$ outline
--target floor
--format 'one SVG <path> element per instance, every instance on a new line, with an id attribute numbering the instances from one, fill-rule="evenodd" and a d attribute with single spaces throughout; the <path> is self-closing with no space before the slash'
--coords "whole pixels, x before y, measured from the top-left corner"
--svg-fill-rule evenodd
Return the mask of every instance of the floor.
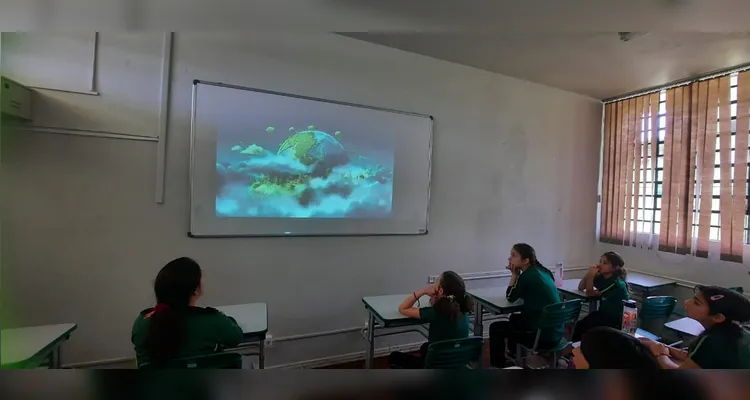
<path id="1" fill-rule="evenodd" d="M 345 363 L 333 365 L 326 367 L 320 369 L 364 369 L 364 360 L 358 361 Z M 388 356 L 375 358 L 374 363 L 374 369 L 388 369 L 388 357 Z M 485 344 L 483 348 L 483 360 L 482 365 L 489 365 L 489 340 L 485 339 Z"/>

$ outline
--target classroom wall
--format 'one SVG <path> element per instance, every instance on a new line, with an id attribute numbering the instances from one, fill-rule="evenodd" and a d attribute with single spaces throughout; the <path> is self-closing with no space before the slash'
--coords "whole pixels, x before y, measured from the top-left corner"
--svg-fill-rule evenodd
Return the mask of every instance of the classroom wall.
<path id="1" fill-rule="evenodd" d="M 598 252 L 603 253 L 610 250 L 618 251 L 623 257 L 626 263 L 626 267 L 642 271 L 678 279 L 682 281 L 721 286 L 727 287 L 742 286 L 747 290 L 750 286 L 750 251 L 746 248 L 744 254 L 744 263 L 737 263 L 722 261 L 718 259 L 720 248 L 720 242 L 712 242 L 708 259 L 700 258 L 688 255 L 681 255 L 642 248 L 622 246 L 616 246 L 605 243 L 597 243 Z"/>
<path id="2" fill-rule="evenodd" d="M 511 244 L 524 240 L 535 245 L 543 262 L 585 266 L 596 256 L 595 221 L 602 105 L 595 100 L 548 87 L 331 34 L 178 34 L 174 35 L 167 149 L 165 204 L 154 203 L 157 146 L 155 142 L 96 138 L 35 132 L 2 132 L 5 216 L 2 241 L 3 323 L 25 325 L 77 322 L 80 326 L 64 350 L 65 363 L 82 362 L 133 356 L 129 329 L 137 312 L 153 304 L 151 283 L 160 267 L 174 257 L 187 255 L 201 262 L 205 275 L 205 306 L 267 301 L 271 335 L 280 337 L 362 326 L 366 316 L 360 298 L 369 295 L 407 293 L 426 284 L 427 278 L 449 268 L 463 273 L 503 269 Z M 435 126 L 429 235 L 416 237 L 284 238 L 191 239 L 186 236 L 188 216 L 188 162 L 191 89 L 193 79 L 216 81 L 434 115 Z M 355 333 L 277 343 L 267 354 L 271 365 L 361 351 L 366 343 Z M 98 73 L 103 93 L 106 85 L 134 85 L 138 77 L 116 73 L 132 58 L 147 57 L 163 38 L 157 33 L 141 46 L 116 46 L 118 42 L 132 44 L 126 34 L 101 34 L 100 42 L 113 44 L 107 52 L 120 52 L 121 63 Z M 389 343 L 410 343 L 417 339 L 392 337 Z M 66 95 L 66 102 L 84 101 L 77 95 Z M 55 121 L 73 120 L 76 116 L 67 114 Z M 143 101 L 153 101 L 153 92 L 146 92 Z M 154 131 L 130 132 L 155 137 Z"/>

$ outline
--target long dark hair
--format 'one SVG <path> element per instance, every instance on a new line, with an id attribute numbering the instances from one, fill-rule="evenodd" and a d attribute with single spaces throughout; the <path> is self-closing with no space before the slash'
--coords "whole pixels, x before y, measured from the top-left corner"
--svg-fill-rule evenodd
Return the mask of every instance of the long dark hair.
<path id="1" fill-rule="evenodd" d="M 581 350 L 591 369 L 643 369 L 656 370 L 660 369 L 658 361 L 647 346 L 634 337 L 618 330 L 608 327 L 596 327 L 586 332 L 583 336 L 581 342 Z"/>
<path id="2" fill-rule="evenodd" d="M 202 273 L 198 263 L 188 257 L 181 257 L 170 262 L 163 267 L 158 274 L 154 284 L 157 306 L 152 314 L 148 317 L 150 321 L 148 333 L 145 344 L 150 363 L 155 364 L 162 363 L 176 357 L 186 338 L 186 319 L 191 298 L 200 285 Z"/>
<path id="3" fill-rule="evenodd" d="M 539 268 L 548 273 L 550 277 L 554 280 L 554 276 L 552 272 L 547 268 L 542 265 L 538 260 L 534 248 L 528 244 L 524 243 L 518 243 L 513 246 L 513 249 L 520 255 L 522 260 L 524 259 L 528 259 L 531 267 L 535 267 Z"/>
<path id="4" fill-rule="evenodd" d="M 454 323 L 462 314 L 470 312 L 472 305 L 472 299 L 466 294 L 465 284 L 462 278 L 456 273 L 452 271 L 446 271 L 440 275 L 438 282 L 443 291 L 443 295 L 435 301 L 433 306 L 438 314 L 448 318 Z"/>
<path id="5" fill-rule="evenodd" d="M 624 267 L 625 263 L 623 258 L 617 253 L 613 251 L 608 251 L 601 256 L 605 257 L 614 268 L 613 276 L 622 280 L 626 282 L 627 276 L 627 271 Z"/>
<path id="6" fill-rule="evenodd" d="M 721 332 L 721 333 L 738 342 L 743 336 L 743 329 L 739 324 L 747 323 L 750 319 L 750 301 L 742 294 L 730 289 L 716 286 L 707 286 L 699 285 L 694 289 L 701 293 L 708 307 L 710 315 L 724 314 L 725 319 L 722 323 L 715 324 L 704 331 L 700 336 Z M 693 343 L 699 343 L 698 339 Z"/>

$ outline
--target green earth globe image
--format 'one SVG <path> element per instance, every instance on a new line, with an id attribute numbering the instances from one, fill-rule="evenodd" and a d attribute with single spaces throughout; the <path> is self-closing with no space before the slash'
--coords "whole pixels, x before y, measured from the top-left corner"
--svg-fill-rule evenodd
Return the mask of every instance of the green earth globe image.
<path id="1" fill-rule="evenodd" d="M 283 156 L 296 159 L 305 165 L 323 165 L 331 167 L 347 163 L 349 158 L 345 149 L 339 140 L 325 132 L 316 130 L 300 131 L 290 136 L 280 144 L 277 154 Z"/>

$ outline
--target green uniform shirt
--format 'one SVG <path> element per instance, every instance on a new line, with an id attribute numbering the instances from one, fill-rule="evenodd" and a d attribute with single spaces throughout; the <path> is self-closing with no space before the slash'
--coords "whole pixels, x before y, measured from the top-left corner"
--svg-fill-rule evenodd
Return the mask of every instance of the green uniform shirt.
<path id="1" fill-rule="evenodd" d="M 614 322 L 621 323 L 622 317 L 623 305 L 622 301 L 630 299 L 627 285 L 624 280 L 613 276 L 608 279 L 599 274 L 594 277 L 594 285 L 601 294 L 599 311 Z"/>
<path id="2" fill-rule="evenodd" d="M 509 287 L 507 291 L 506 296 L 509 301 L 516 301 L 521 298 L 524 303 L 522 313 L 526 322 L 531 330 L 536 331 L 542 316 L 542 311 L 545 306 L 552 304 L 556 304 L 561 302 L 560 294 L 551 275 L 542 267 L 533 266 L 521 273 L 514 286 Z M 545 329 L 540 336 L 540 340 L 549 343 L 555 342 L 561 339 L 564 333 L 564 326 L 561 325 L 558 329 Z"/>
<path id="3" fill-rule="evenodd" d="M 463 313 L 455 322 L 444 316 L 437 313 L 433 307 L 420 308 L 420 319 L 430 323 L 428 337 L 428 341 L 431 342 L 454 339 L 460 339 L 468 337 L 469 331 L 469 318 L 467 313 Z"/>
<path id="4" fill-rule="evenodd" d="M 176 358 L 190 357 L 215 352 L 225 348 L 237 346 L 242 340 L 243 332 L 234 319 L 213 308 L 190 307 L 186 321 L 186 337 L 179 354 Z M 138 366 L 149 362 L 145 344 L 150 323 L 149 314 L 154 308 L 150 308 L 141 312 L 135 320 L 132 331 L 131 340 L 135 348 L 137 362 Z"/>
<path id="5" fill-rule="evenodd" d="M 689 357 L 692 361 L 703 369 L 746 369 L 750 368 L 750 333 L 743 331 L 741 339 L 737 340 L 736 337 L 729 337 L 729 332 L 725 331 L 708 332 L 698 337 L 689 349 Z"/>

